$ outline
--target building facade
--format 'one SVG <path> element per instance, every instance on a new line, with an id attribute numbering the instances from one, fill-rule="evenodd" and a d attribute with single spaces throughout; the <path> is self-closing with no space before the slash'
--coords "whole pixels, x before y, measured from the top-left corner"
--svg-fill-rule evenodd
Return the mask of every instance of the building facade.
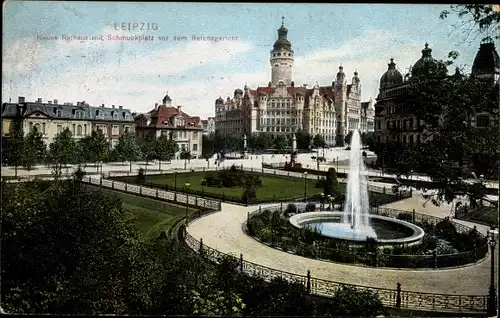
<path id="1" fill-rule="evenodd" d="M 205 120 L 201 120 L 201 122 L 203 130 L 203 134 L 208 135 L 214 134 L 216 129 L 215 124 L 215 117 L 209 117 Z"/>
<path id="2" fill-rule="evenodd" d="M 167 93 L 163 99 L 161 104 L 155 102 L 155 108 L 146 113 L 137 114 L 134 118 L 136 135 L 140 138 L 144 138 L 148 136 L 153 136 L 158 137 L 162 135 L 167 135 L 172 139 L 176 141 L 179 146 L 179 151 L 176 155 L 176 158 L 179 158 L 182 151 L 189 151 L 193 157 L 201 158 L 202 152 L 202 140 L 203 130 L 200 118 L 196 117 L 190 116 L 182 111 L 182 106 L 173 107 L 171 99 Z"/>
<path id="3" fill-rule="evenodd" d="M 414 112 L 410 110 L 406 103 L 408 97 L 407 92 L 412 79 L 419 76 L 425 67 L 438 62 L 432 56 L 432 50 L 426 42 L 420 59 L 416 61 L 413 67 L 409 67 L 409 72 L 403 76 L 391 57 L 387 70 L 382 76 L 380 80 L 380 85 L 379 94 L 376 100 L 375 111 L 375 134 L 376 142 L 381 149 L 386 145 L 395 143 L 406 144 L 417 144 L 426 142 L 433 137 L 430 133 L 421 129 L 422 121 L 414 115 Z M 490 81 L 492 85 L 498 85 L 498 80 L 500 65 L 500 60 L 492 40 L 486 39 L 481 45 L 473 63 L 471 75 L 475 77 Z M 471 119 L 471 126 L 489 126 L 493 119 L 492 114 L 484 113 L 476 113 Z"/>
<path id="4" fill-rule="evenodd" d="M 76 139 L 80 139 L 91 134 L 92 130 L 98 129 L 102 130 L 109 142 L 110 148 L 116 145 L 118 138 L 126 131 L 134 132 L 135 126 L 131 113 L 129 109 L 124 109 L 122 106 L 109 108 L 104 105 L 97 107 L 91 106 L 83 101 L 76 104 L 69 103 L 59 104 L 56 99 L 45 102 L 40 98 L 33 102 L 27 102 L 24 97 L 18 97 L 18 103 L 4 103 L 2 106 L 2 136 L 9 136 L 14 130 L 16 126 L 20 128 L 26 136 L 34 127 L 42 133 L 42 137 L 47 145 L 53 141 L 57 134 L 68 128 Z"/>
<path id="5" fill-rule="evenodd" d="M 287 37 L 288 32 L 283 23 L 278 30 L 278 38 L 270 52 L 271 80 L 267 86 L 250 89 L 246 84 L 243 90 L 238 88 L 234 91 L 233 98 L 227 97 L 225 101 L 221 96 L 215 102 L 215 116 L 216 129 L 225 134 L 236 134 L 240 135 L 264 132 L 268 132 L 274 135 L 282 134 L 290 137 L 294 133 L 301 130 L 305 131 L 312 135 L 321 134 L 328 145 L 335 145 L 337 135 L 341 141 L 350 130 L 358 129 L 365 131 L 363 127 L 373 127 L 373 103 L 364 104 L 368 107 L 364 112 L 361 101 L 361 82 L 356 70 L 353 75 L 350 84 L 347 83 L 347 77 L 341 65 L 331 85 L 321 86 L 317 83 L 310 89 L 307 84 L 297 86 L 293 80 L 294 51 L 291 44 Z"/>

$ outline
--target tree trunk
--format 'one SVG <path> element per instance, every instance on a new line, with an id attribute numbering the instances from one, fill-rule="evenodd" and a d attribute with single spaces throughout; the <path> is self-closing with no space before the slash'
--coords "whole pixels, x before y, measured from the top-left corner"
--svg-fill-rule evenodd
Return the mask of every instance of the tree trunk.
<path id="1" fill-rule="evenodd" d="M 15 176 L 17 179 L 18 171 L 18 166 L 17 165 L 13 166 L 15 167 Z"/>
<path id="2" fill-rule="evenodd" d="M 133 162 L 129 161 L 129 168 L 130 166 L 129 170 L 130 174 L 132 171 L 132 163 Z"/>
<path id="3" fill-rule="evenodd" d="M 148 160 L 146 160 L 145 171 L 145 176 L 147 174 Z"/>
<path id="4" fill-rule="evenodd" d="M 161 160 L 159 160 L 159 171 L 161 171 Z"/>

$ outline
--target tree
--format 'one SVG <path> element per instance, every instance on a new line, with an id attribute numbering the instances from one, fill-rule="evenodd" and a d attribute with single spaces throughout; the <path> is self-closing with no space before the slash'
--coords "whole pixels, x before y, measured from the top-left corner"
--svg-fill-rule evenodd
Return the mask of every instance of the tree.
<path id="1" fill-rule="evenodd" d="M 184 167 L 184 169 L 186 169 L 187 161 L 191 159 L 191 153 L 187 150 L 183 148 L 181 151 L 180 155 L 180 159 L 183 160 L 185 160 Z"/>
<path id="2" fill-rule="evenodd" d="M 361 135 L 361 140 L 363 145 L 367 146 L 371 151 L 373 151 L 375 146 L 375 133 L 373 132 L 363 132 Z"/>
<path id="3" fill-rule="evenodd" d="M 5 137 L 1 137 L 4 139 L 2 153 L 4 156 L 6 164 L 10 166 L 14 166 L 15 176 L 17 178 L 18 167 L 22 165 L 23 161 L 23 155 L 24 145 L 25 139 L 21 130 L 14 130 L 11 136 Z"/>
<path id="4" fill-rule="evenodd" d="M 141 156 L 146 162 L 145 169 L 147 174 L 147 168 L 149 161 L 153 160 L 157 158 L 156 145 L 157 141 L 155 136 L 150 135 L 140 140 L 139 145 L 139 149 Z"/>
<path id="5" fill-rule="evenodd" d="M 25 139 L 23 147 L 23 166 L 30 170 L 35 164 L 40 162 L 45 156 L 47 148 L 43 140 L 42 135 L 36 128 L 33 128 L 28 134 Z"/>
<path id="6" fill-rule="evenodd" d="M 309 133 L 305 131 L 301 130 L 297 132 L 296 133 L 297 148 L 303 150 L 308 150 L 310 146 L 311 141 L 311 137 Z"/>
<path id="7" fill-rule="evenodd" d="M 129 132 L 128 132 L 119 137 L 118 143 L 115 148 L 116 156 L 121 160 L 129 162 L 130 172 L 132 172 L 132 162 L 137 160 L 139 155 L 139 151 L 140 151 L 135 135 Z"/>
<path id="8" fill-rule="evenodd" d="M 176 140 L 171 139 L 166 135 L 161 135 L 156 139 L 155 148 L 155 155 L 157 160 L 159 160 L 159 170 L 161 170 L 161 161 L 168 161 L 172 159 L 179 150 L 178 144 L 174 141 Z"/>
<path id="9" fill-rule="evenodd" d="M 347 135 L 345 135 L 344 140 L 345 144 L 346 144 L 350 145 L 352 136 L 353 135 L 353 131 L 349 131 Z"/>
<path id="10" fill-rule="evenodd" d="M 97 129 L 92 131 L 89 142 L 89 157 L 92 163 L 101 164 L 101 173 L 102 171 L 102 164 L 108 155 L 109 149 L 109 144 L 106 138 L 103 133 L 100 129 Z"/>
<path id="11" fill-rule="evenodd" d="M 457 15 L 462 22 L 462 24 L 453 26 L 456 30 L 465 29 L 463 34 L 464 36 L 464 41 L 472 37 L 472 41 L 476 39 L 479 34 L 483 33 L 494 35 L 494 39 L 500 39 L 500 10 L 493 11 L 493 5 L 489 4 L 468 4 L 466 5 L 451 5 L 449 10 L 443 10 L 440 14 L 440 19 L 446 19 L 451 14 Z"/>
<path id="12" fill-rule="evenodd" d="M 498 85 L 494 86 L 487 82 L 468 76 L 463 76 L 458 72 L 453 76 L 446 76 L 446 66 L 452 63 L 448 61 L 440 61 L 435 65 L 430 65 L 421 76 L 414 77 L 410 82 L 407 100 L 407 108 L 417 119 L 417 128 L 421 136 L 422 143 L 412 147 L 405 147 L 404 151 L 398 146 L 394 146 L 388 157 L 392 160 L 398 174 L 408 175 L 411 170 L 424 172 L 435 182 L 436 191 L 428 198 L 437 204 L 443 200 L 450 202 L 456 197 L 462 195 L 469 196 L 473 191 L 474 183 L 466 182 L 471 166 L 476 170 L 484 169 L 486 164 L 475 164 L 470 160 L 478 154 L 488 158 L 492 175 L 497 174 L 498 156 L 498 128 L 493 125 L 478 127 L 472 124 L 472 118 L 478 113 L 487 112 L 498 119 Z M 479 195 L 474 191 L 474 196 Z"/>
<path id="13" fill-rule="evenodd" d="M 261 132 L 260 134 L 259 132 L 257 144 L 258 144 L 258 149 L 264 151 L 272 147 L 273 145 L 273 136 L 271 133 L 265 132 Z"/>
<path id="14" fill-rule="evenodd" d="M 339 189 L 339 185 L 336 172 L 334 168 L 329 168 L 325 183 L 324 190 L 324 195 L 326 196 L 330 196 L 338 201 L 340 198 L 341 193 Z"/>
<path id="15" fill-rule="evenodd" d="M 287 145 L 287 140 L 285 136 L 283 135 L 277 135 L 274 141 L 275 148 L 278 153 L 283 153 Z"/>
<path id="16" fill-rule="evenodd" d="M 202 157 L 208 161 L 214 155 L 215 151 L 214 135 L 210 135 L 212 136 L 203 135 L 202 138 Z"/>
<path id="17" fill-rule="evenodd" d="M 61 133 L 57 134 L 53 141 L 49 146 L 49 155 L 53 168 L 56 178 L 60 176 L 62 169 L 62 165 L 67 165 L 74 162 L 75 158 L 77 154 L 77 147 L 76 143 L 71 134 L 70 130 L 66 127 Z"/>
<path id="18" fill-rule="evenodd" d="M 326 146 L 326 144 L 325 140 L 323 136 L 319 134 L 316 134 L 313 139 L 313 146 L 318 149 L 318 148 L 322 148 Z"/>

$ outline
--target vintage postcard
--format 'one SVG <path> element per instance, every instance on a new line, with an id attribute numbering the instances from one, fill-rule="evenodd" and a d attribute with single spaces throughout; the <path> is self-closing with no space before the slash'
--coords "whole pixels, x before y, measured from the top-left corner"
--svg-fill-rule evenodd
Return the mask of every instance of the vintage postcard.
<path id="1" fill-rule="evenodd" d="M 3 10 L 1 163 L 2 167 L 1 308 L 4 313 L 41 314 L 259 316 L 498 316 L 498 253 L 500 142 L 499 75 L 500 6 L 496 5 L 165 2 L 4 1 Z"/>

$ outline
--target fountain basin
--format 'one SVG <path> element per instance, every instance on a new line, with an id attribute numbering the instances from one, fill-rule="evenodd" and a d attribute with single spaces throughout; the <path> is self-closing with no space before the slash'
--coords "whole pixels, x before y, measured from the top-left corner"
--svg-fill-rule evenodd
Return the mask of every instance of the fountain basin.
<path id="1" fill-rule="evenodd" d="M 425 234 L 422 228 L 414 224 L 402 220 L 378 215 L 368 214 L 370 223 L 386 223 L 394 225 L 395 228 L 400 227 L 404 231 L 398 231 L 400 237 L 394 238 L 386 238 L 378 237 L 376 230 L 369 226 L 363 226 L 358 228 L 352 229 L 350 224 L 343 222 L 344 212 L 336 211 L 324 211 L 320 212 L 310 212 L 297 214 L 290 217 L 289 221 L 295 228 L 315 227 L 320 231 L 322 236 L 349 241 L 351 243 L 358 244 L 362 244 L 366 241 L 368 237 L 373 237 L 379 244 L 379 248 L 391 247 L 401 245 L 408 246 L 420 244 Z"/>

